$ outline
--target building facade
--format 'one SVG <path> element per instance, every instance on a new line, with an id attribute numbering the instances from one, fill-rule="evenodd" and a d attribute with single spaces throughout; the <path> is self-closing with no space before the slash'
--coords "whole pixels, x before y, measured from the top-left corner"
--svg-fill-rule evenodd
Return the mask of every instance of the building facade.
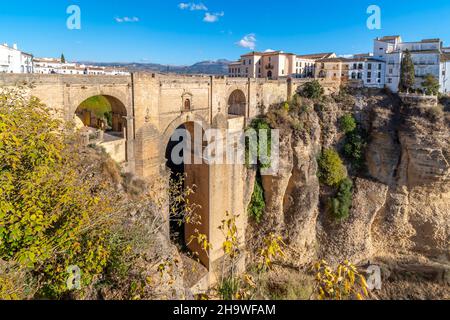
<path id="1" fill-rule="evenodd" d="M 415 75 L 416 79 L 415 88 L 421 88 L 426 75 L 430 74 L 439 80 L 441 93 L 446 93 L 450 92 L 450 84 L 447 80 L 449 67 L 448 56 L 447 52 L 448 48 L 444 48 L 441 39 L 429 39 L 413 42 L 403 42 L 401 36 L 389 36 L 375 39 L 374 44 L 374 57 L 383 61 L 386 63 L 386 74 L 385 79 L 386 85 L 392 92 L 398 92 L 399 88 L 401 73 L 401 65 L 405 52 L 410 51 L 415 69 Z"/>
<path id="2" fill-rule="evenodd" d="M 361 58 L 355 57 L 354 58 L 346 59 L 343 63 L 347 65 L 346 70 L 348 70 L 348 79 L 350 83 L 353 83 L 357 86 L 373 88 L 381 88 L 385 87 L 385 82 L 386 64 L 384 61 L 370 57 L 365 57 Z"/>
<path id="3" fill-rule="evenodd" d="M 34 73 L 43 74 L 56 74 L 79 75 L 129 75 L 130 73 L 124 70 L 117 68 L 110 68 L 106 67 L 92 66 L 81 64 L 67 62 L 63 63 L 60 59 L 48 58 L 34 58 Z"/>
<path id="4" fill-rule="evenodd" d="M 0 45 L 0 73 L 33 73 L 33 58 L 32 54 L 25 53 L 18 49 L 17 45 L 15 43 L 11 48 L 8 44 Z"/>
<path id="5" fill-rule="evenodd" d="M 229 65 L 229 76 L 232 77 L 257 78 L 276 79 L 289 77 L 302 78 L 313 78 L 315 71 L 315 62 L 319 59 L 329 57 L 335 57 L 335 53 L 327 53 L 301 56 L 291 53 L 286 53 L 282 51 L 269 51 L 265 52 L 252 52 L 248 54 L 242 55 L 240 60 Z"/>

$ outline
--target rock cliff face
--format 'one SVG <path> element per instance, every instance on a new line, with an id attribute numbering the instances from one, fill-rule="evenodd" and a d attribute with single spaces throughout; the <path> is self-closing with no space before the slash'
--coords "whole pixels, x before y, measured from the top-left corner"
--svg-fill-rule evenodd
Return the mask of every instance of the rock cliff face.
<path id="1" fill-rule="evenodd" d="M 282 129 L 280 175 L 275 177 L 268 176 L 263 178 L 267 206 L 265 220 L 261 230 L 270 230 L 283 234 L 296 255 L 292 262 L 303 264 L 318 258 L 324 258 L 333 263 L 347 259 L 357 264 L 384 258 L 394 259 L 413 256 L 443 262 L 448 268 L 450 236 L 450 115 L 432 106 L 404 104 L 399 98 L 380 92 L 358 92 L 351 95 L 342 95 L 326 99 L 307 113 L 307 126 L 295 129 Z M 368 145 L 366 155 L 366 170 L 355 176 L 350 165 L 349 171 L 355 184 L 351 213 L 348 219 L 339 223 L 333 220 L 326 212 L 324 204 L 331 194 L 330 190 L 320 185 L 317 176 L 317 157 L 322 149 L 332 147 L 338 150 L 342 148 L 343 136 L 339 129 L 338 119 L 347 112 L 352 112 L 360 124 L 368 133 Z"/>

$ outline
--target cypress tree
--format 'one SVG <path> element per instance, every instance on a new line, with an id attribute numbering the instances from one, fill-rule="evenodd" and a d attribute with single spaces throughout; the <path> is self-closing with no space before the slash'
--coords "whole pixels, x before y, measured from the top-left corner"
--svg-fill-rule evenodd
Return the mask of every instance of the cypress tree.
<path id="1" fill-rule="evenodd" d="M 61 57 L 61 63 L 66 63 L 66 60 L 64 54 L 62 54 Z"/>
<path id="2" fill-rule="evenodd" d="M 401 65 L 401 71 L 399 89 L 400 91 L 407 92 L 412 89 L 414 88 L 415 80 L 415 69 L 411 54 L 409 50 L 406 50 L 404 53 Z"/>

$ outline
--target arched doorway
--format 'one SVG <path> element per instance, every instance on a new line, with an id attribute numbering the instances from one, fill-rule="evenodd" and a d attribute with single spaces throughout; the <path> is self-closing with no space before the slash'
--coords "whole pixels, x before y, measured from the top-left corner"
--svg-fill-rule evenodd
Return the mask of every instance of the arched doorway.
<path id="1" fill-rule="evenodd" d="M 117 163 L 127 162 L 127 111 L 125 105 L 118 99 L 114 97 L 106 95 L 98 95 L 90 97 L 82 102 L 77 108 L 75 112 L 75 120 L 77 128 L 82 130 L 86 138 L 86 143 L 89 144 L 101 145 L 105 150 Z"/>
<path id="2" fill-rule="evenodd" d="M 272 71 L 268 71 L 267 73 L 267 77 L 270 81 L 273 77 L 273 75 Z"/>
<path id="3" fill-rule="evenodd" d="M 228 100 L 228 114 L 232 116 L 246 116 L 246 111 L 247 103 L 245 94 L 240 90 L 238 89 L 232 92 Z"/>
<path id="4" fill-rule="evenodd" d="M 183 250 L 198 254 L 198 257 L 203 265 L 207 267 L 209 263 L 208 254 L 202 250 L 197 241 L 192 241 L 192 236 L 199 234 L 206 235 L 209 239 L 209 168 L 202 157 L 204 146 L 203 139 L 204 131 L 200 123 L 196 122 L 188 122 L 181 125 L 173 132 L 171 137 L 167 144 L 165 152 L 166 166 L 170 173 L 170 177 L 171 181 L 169 195 L 170 209 L 170 237 L 173 243 Z M 185 195 L 187 199 L 180 201 L 179 196 L 181 194 Z M 182 193 L 186 190 L 192 190 L 193 192 Z"/>

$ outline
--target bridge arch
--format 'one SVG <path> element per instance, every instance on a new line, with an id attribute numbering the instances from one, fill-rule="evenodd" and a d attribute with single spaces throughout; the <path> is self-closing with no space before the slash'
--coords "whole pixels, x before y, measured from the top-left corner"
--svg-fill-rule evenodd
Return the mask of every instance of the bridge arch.
<path id="1" fill-rule="evenodd" d="M 247 99 L 245 93 L 240 89 L 234 89 L 231 93 L 228 98 L 228 115 L 231 116 L 246 116 L 247 112 Z"/>
<path id="2" fill-rule="evenodd" d="M 166 130 L 163 142 L 165 145 L 164 153 L 165 166 L 170 175 L 171 183 L 169 194 L 170 212 L 171 216 L 170 227 L 170 237 L 173 243 L 177 245 L 182 249 L 191 251 L 199 255 L 200 260 L 204 266 L 209 267 L 209 261 L 208 254 L 204 252 L 197 242 L 191 240 L 191 237 L 196 235 L 197 230 L 200 234 L 205 234 L 209 239 L 209 167 L 202 157 L 204 145 L 203 138 L 205 131 L 204 122 L 187 119 L 183 122 L 182 118 L 174 121 Z M 179 199 L 177 199 L 180 189 L 189 189 L 195 192 L 187 194 L 189 209 L 184 202 L 180 204 Z M 186 147 L 183 143 L 189 143 L 192 147 Z M 184 220 L 186 213 L 190 221 Z M 174 190 L 178 191 L 173 195 L 171 194 Z M 181 152 L 181 146 L 184 147 Z M 185 152 L 189 152 L 188 156 Z"/>
<path id="3" fill-rule="evenodd" d="M 99 96 L 105 97 L 113 102 L 117 104 L 121 104 L 126 110 L 127 116 L 132 116 L 133 113 L 131 107 L 130 99 L 130 94 L 127 87 L 122 86 L 114 87 L 103 86 L 99 88 L 97 87 L 92 87 L 88 86 L 80 88 L 76 88 L 71 86 L 67 92 L 68 97 L 69 115 L 72 116 L 76 111 L 81 104 L 85 101 L 92 97 Z"/>
<path id="4" fill-rule="evenodd" d="M 116 97 L 109 95 L 95 95 L 85 99 L 78 105 L 73 114 L 74 120 L 77 128 L 82 130 L 86 144 L 93 144 L 101 146 L 116 162 L 121 163 L 127 162 L 128 158 L 128 142 L 129 144 L 128 122 L 129 116 L 128 111 L 124 103 Z"/>
<path id="5" fill-rule="evenodd" d="M 91 97 L 90 97 L 80 103 L 74 113 L 82 121 L 85 126 L 100 129 L 102 128 L 100 123 L 103 119 L 107 121 L 106 125 L 110 126 L 110 131 L 122 133 L 126 127 L 126 120 L 128 113 L 124 103 L 123 103 L 118 99 L 112 96 L 106 95 L 96 95 Z"/>

